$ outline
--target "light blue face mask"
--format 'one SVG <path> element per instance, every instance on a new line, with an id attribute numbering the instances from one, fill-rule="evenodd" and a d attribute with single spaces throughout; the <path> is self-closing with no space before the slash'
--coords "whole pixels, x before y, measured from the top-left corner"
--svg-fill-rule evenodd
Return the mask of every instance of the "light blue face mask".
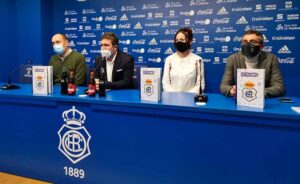
<path id="1" fill-rule="evenodd" d="M 53 45 L 53 49 L 55 53 L 60 55 L 63 54 L 65 49 L 64 49 L 63 45 Z"/>

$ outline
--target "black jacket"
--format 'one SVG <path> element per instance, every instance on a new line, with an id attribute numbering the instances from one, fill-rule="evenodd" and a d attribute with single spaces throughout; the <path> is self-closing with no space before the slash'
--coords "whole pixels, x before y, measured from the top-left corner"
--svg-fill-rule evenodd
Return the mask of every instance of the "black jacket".
<path id="1" fill-rule="evenodd" d="M 133 57 L 119 50 L 118 50 L 114 63 L 112 74 L 112 82 L 108 82 L 107 79 L 107 75 L 105 75 L 106 84 L 106 88 L 109 89 L 125 89 L 134 88 L 133 76 L 134 70 L 134 61 Z M 106 60 L 104 59 L 100 56 L 98 56 L 95 60 L 95 78 L 99 78 L 100 74 L 100 67 L 104 67 L 106 74 Z"/>

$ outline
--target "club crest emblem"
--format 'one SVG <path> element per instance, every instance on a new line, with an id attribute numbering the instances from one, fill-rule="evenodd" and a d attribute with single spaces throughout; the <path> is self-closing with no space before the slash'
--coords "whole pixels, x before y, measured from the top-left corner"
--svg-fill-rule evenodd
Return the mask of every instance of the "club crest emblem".
<path id="1" fill-rule="evenodd" d="M 244 83 L 244 87 L 242 91 L 242 97 L 249 102 L 250 102 L 256 99 L 257 97 L 257 92 L 255 88 L 254 89 L 255 85 L 253 82 L 249 81 Z"/>
<path id="2" fill-rule="evenodd" d="M 91 137 L 87 130 L 86 129 L 83 125 L 86 119 L 86 117 L 84 113 L 79 111 L 80 110 L 75 109 L 75 106 L 73 106 L 72 109 L 67 110 L 62 113 L 62 117 L 65 123 L 60 129 L 58 132 L 59 138 L 60 139 L 58 149 L 74 164 L 78 163 L 80 161 L 91 154 L 89 146 L 89 144 Z"/>
<path id="3" fill-rule="evenodd" d="M 147 79 L 145 82 L 144 89 L 144 91 L 147 96 L 151 96 L 153 94 L 154 90 L 154 86 L 152 85 L 153 81 L 151 79 Z"/>

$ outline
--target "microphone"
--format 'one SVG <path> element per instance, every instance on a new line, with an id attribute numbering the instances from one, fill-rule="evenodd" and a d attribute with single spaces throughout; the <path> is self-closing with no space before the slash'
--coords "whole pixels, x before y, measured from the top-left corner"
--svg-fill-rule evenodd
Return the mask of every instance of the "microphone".
<path id="1" fill-rule="evenodd" d="M 200 67 L 199 77 L 200 81 L 199 94 L 195 95 L 194 100 L 196 102 L 207 102 L 208 100 L 208 96 L 204 94 L 203 95 L 202 82 L 202 74 L 201 76 L 202 68 L 202 59 L 199 59 L 199 65 L 200 63 L 199 69 Z"/>
<path id="2" fill-rule="evenodd" d="M 4 85 L 0 87 L 0 89 L 5 90 L 21 89 L 19 88 L 21 87 L 13 84 L 11 84 L 11 80 L 12 76 L 15 72 L 20 70 L 24 65 L 24 64 L 21 64 L 21 65 L 17 67 L 10 71 L 8 76 L 8 80 L 7 84 Z M 28 60 L 28 61 L 25 65 L 27 64 L 31 64 L 32 62 L 32 60 Z"/>

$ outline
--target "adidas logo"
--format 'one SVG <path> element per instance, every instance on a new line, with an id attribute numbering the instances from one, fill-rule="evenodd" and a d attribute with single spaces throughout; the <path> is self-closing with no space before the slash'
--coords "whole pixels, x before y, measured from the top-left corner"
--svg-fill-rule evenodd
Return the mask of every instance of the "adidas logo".
<path id="1" fill-rule="evenodd" d="M 83 49 L 81 52 L 82 55 L 87 55 L 88 53 L 86 49 Z"/>
<path id="2" fill-rule="evenodd" d="M 75 45 L 73 41 L 72 40 L 69 44 L 70 47 L 75 47 Z"/>
<path id="3" fill-rule="evenodd" d="M 236 24 L 248 24 L 248 22 L 244 16 L 240 17 L 237 21 Z"/>
<path id="4" fill-rule="evenodd" d="M 134 29 L 142 29 L 142 27 L 140 23 L 138 22 L 134 27 Z"/>
<path id="5" fill-rule="evenodd" d="M 217 15 L 223 15 L 228 14 L 227 9 L 226 11 L 225 7 L 222 7 L 217 13 Z"/>
<path id="6" fill-rule="evenodd" d="M 170 47 L 163 53 L 166 54 L 173 54 L 174 53 Z"/>
<path id="7" fill-rule="evenodd" d="M 149 45 L 157 45 L 157 43 L 154 37 L 151 41 L 150 39 Z"/>
<path id="8" fill-rule="evenodd" d="M 126 15 L 127 14 L 123 14 L 120 19 L 120 21 L 128 21 L 128 19 Z"/>
<path id="9" fill-rule="evenodd" d="M 285 54 L 290 54 L 291 52 L 289 49 L 285 44 L 281 49 L 279 49 L 278 53 Z"/>

